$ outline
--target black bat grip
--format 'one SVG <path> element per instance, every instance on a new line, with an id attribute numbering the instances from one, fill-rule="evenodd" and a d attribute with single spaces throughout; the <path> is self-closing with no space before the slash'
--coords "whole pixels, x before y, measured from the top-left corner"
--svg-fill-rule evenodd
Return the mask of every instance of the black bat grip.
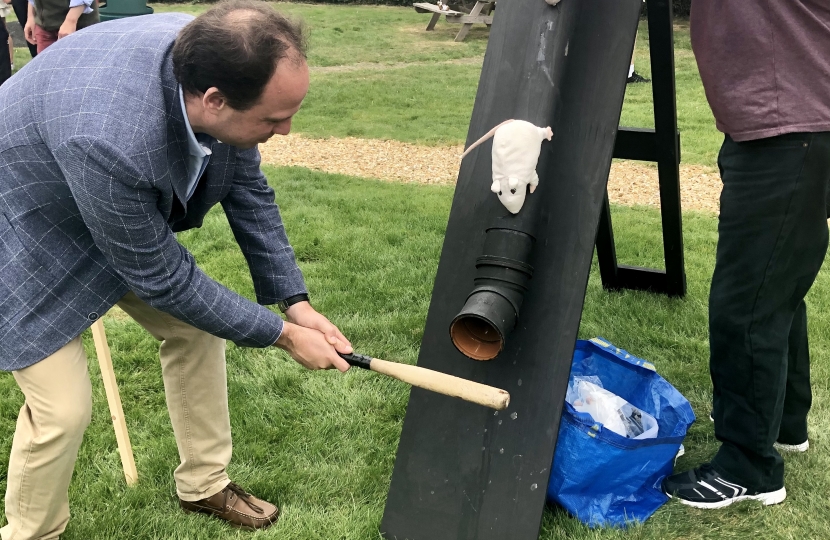
<path id="1" fill-rule="evenodd" d="M 372 368 L 370 366 L 372 358 L 371 357 L 354 353 L 348 354 L 338 353 L 342 358 L 348 362 L 351 366 L 369 370 Z"/>

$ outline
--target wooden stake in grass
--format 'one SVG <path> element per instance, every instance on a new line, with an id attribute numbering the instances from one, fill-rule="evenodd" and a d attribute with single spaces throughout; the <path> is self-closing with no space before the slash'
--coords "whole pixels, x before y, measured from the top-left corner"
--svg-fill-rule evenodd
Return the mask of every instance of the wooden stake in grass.
<path id="1" fill-rule="evenodd" d="M 124 415 L 113 367 L 110 350 L 107 341 L 102 318 L 99 318 L 91 327 L 105 390 L 113 423 L 119 451 L 127 484 L 131 486 L 137 484 L 138 476 Z"/>

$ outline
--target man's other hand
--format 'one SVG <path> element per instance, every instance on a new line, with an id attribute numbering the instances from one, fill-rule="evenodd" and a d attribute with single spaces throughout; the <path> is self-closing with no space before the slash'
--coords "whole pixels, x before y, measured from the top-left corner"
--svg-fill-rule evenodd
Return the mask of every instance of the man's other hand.
<path id="1" fill-rule="evenodd" d="M 299 363 L 310 370 L 327 369 L 335 368 L 343 372 L 349 369 L 349 364 L 337 354 L 335 347 L 331 344 L 323 333 L 315 329 L 305 327 L 285 321 L 282 334 L 274 345 L 285 350 Z"/>
<path id="2" fill-rule="evenodd" d="M 61 39 L 73 33 L 77 30 L 77 21 L 74 21 L 67 19 L 60 27 L 58 31 L 58 39 Z"/>
<path id="3" fill-rule="evenodd" d="M 75 32 L 77 28 L 78 21 L 87 6 L 81 4 L 70 8 L 63 23 L 58 30 L 58 39 L 61 39 Z"/>
<path id="4" fill-rule="evenodd" d="M 30 15 L 24 27 L 24 37 L 29 44 L 35 45 L 37 44 L 35 36 L 35 27 L 34 16 Z"/>
<path id="5" fill-rule="evenodd" d="M 335 368 L 344 372 L 349 369 L 349 364 L 336 353 L 347 354 L 353 352 L 351 344 L 334 324 L 316 310 L 307 302 L 298 302 L 287 309 L 285 313 L 287 319 L 282 334 L 275 345 L 288 351 L 294 359 L 309 369 L 328 369 Z"/>
<path id="6" fill-rule="evenodd" d="M 327 318 L 315 310 L 308 301 L 304 301 L 292 305 L 284 312 L 289 322 L 308 328 L 316 329 L 324 334 L 328 342 L 337 349 L 338 352 L 345 354 L 353 352 L 351 344 L 344 336 L 335 325 L 330 322 Z"/>

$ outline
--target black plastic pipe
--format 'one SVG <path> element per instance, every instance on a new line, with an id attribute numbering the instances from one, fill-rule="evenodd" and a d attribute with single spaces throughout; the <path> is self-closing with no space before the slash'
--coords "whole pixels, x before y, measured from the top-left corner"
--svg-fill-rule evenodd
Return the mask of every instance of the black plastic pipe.
<path id="1" fill-rule="evenodd" d="M 533 227 L 535 220 L 534 204 L 525 209 L 529 214 L 521 218 L 510 215 L 497 219 L 495 224 L 487 229 L 482 255 L 476 259 L 476 271 L 473 288 L 460 312 L 453 320 L 450 326 L 450 335 L 453 343 L 460 352 L 475 360 L 490 360 L 496 357 L 503 349 L 508 336 L 516 326 L 524 296 L 533 273 L 533 268 L 529 262 L 534 242 Z"/>

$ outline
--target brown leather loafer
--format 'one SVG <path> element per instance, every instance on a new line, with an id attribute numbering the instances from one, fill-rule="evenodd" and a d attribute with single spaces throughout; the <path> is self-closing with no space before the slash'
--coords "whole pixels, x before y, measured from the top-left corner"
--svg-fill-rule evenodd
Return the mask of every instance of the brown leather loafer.
<path id="1" fill-rule="evenodd" d="M 226 521 L 233 526 L 244 529 L 251 530 L 262 529 L 268 527 L 276 522 L 279 516 L 279 510 L 277 506 L 257 498 L 246 492 L 232 481 L 226 488 L 211 497 L 193 502 L 180 500 L 180 506 L 186 511 L 210 514 Z"/>

